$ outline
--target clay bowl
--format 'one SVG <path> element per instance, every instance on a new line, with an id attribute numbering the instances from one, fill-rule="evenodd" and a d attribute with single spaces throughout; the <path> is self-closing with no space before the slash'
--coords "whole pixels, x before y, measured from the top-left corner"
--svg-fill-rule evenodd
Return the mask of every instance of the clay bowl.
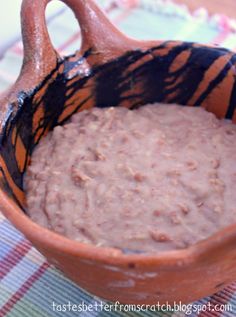
<path id="1" fill-rule="evenodd" d="M 70 240 L 39 226 L 31 221 L 27 215 L 22 180 L 33 150 L 41 138 L 56 125 L 64 123 L 74 112 L 93 107 L 120 106 L 133 108 L 152 102 L 164 102 L 203 107 L 214 113 L 220 118 L 226 117 L 235 120 L 236 92 L 235 66 L 236 55 L 227 50 L 198 44 L 168 41 L 164 42 L 140 42 L 126 38 L 113 26 L 91 0 L 63 0 L 73 10 L 80 24 L 82 35 L 82 48 L 73 55 L 63 58 L 58 55 L 51 44 L 45 23 L 45 8 L 49 0 L 24 0 L 22 8 L 22 24 L 24 47 L 24 60 L 21 73 L 17 81 L 1 101 L 1 141 L 0 158 L 1 174 L 0 209 L 16 228 L 20 230 L 47 259 L 82 287 L 90 292 L 108 300 L 130 303 L 161 303 L 179 301 L 187 303 L 218 291 L 226 285 L 236 279 L 236 225 L 228 227 L 203 241 L 183 250 L 152 254 L 138 253 L 134 254 L 128 250 L 95 247 Z"/>

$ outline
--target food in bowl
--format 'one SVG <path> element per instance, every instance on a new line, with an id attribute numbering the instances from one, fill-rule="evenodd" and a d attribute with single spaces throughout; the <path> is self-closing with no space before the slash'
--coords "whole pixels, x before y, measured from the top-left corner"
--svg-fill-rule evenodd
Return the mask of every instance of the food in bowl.
<path id="1" fill-rule="evenodd" d="M 68 123 L 63 126 L 58 126 L 41 141 L 35 150 L 24 181 L 27 195 L 28 214 L 35 222 L 56 232 L 75 240 L 100 246 L 109 246 L 129 250 L 133 252 L 157 252 L 185 248 L 210 236 L 218 230 L 234 222 L 236 211 L 235 185 L 236 181 L 236 126 L 227 120 L 219 120 L 212 114 L 202 108 L 160 104 L 150 104 L 131 111 L 123 107 L 97 108 L 83 111 L 73 115 Z"/>

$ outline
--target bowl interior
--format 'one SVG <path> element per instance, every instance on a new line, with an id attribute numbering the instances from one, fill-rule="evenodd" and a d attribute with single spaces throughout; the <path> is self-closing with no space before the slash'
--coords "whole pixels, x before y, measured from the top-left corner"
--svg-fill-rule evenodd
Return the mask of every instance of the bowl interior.
<path id="1" fill-rule="evenodd" d="M 58 60 L 56 68 L 40 83 L 31 91 L 18 91 L 14 102 L 9 103 L 7 114 L 3 121 L 0 150 L 2 170 L 1 185 L 5 192 L 15 200 L 24 209 L 26 208 L 23 184 L 23 176 L 30 161 L 30 157 L 34 148 L 40 140 L 44 136 L 57 125 L 63 124 L 75 112 L 94 107 L 124 106 L 132 109 L 150 103 L 157 102 L 174 103 L 192 106 L 201 106 L 214 113 L 220 118 L 234 119 L 234 109 L 236 105 L 236 91 L 235 72 L 236 56 L 225 49 L 197 45 L 193 43 L 173 42 L 164 42 L 148 49 L 128 51 L 116 58 L 101 64 L 94 62 L 92 50 L 88 50 L 82 57 L 78 53 Z"/>

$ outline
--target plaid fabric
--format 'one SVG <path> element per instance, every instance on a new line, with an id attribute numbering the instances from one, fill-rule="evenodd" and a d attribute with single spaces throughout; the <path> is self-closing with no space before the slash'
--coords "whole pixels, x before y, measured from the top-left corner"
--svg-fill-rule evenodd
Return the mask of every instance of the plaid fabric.
<path id="1" fill-rule="evenodd" d="M 113 307 L 111 311 L 107 311 L 102 307 L 105 303 L 81 289 L 65 277 L 57 270 L 46 262 L 45 258 L 36 251 L 31 245 L 0 213 L 0 317 L 7 316 L 25 317 L 42 316 L 52 317 L 57 316 L 180 316 L 198 316 L 202 317 L 209 316 L 236 316 L 236 282 L 221 292 L 192 304 L 192 307 L 182 307 L 182 311 L 177 307 L 176 311 L 169 312 L 148 310 L 140 312 L 134 312 L 123 306 L 123 311 L 117 310 Z M 130 36 L 141 39 L 166 39 L 195 41 L 203 43 L 214 43 L 232 49 L 236 49 L 236 22 L 231 20 L 224 16 L 220 15 L 209 17 L 206 10 L 202 8 L 191 15 L 186 6 L 179 6 L 170 1 L 158 0 L 104 0 L 98 2 L 105 10 L 117 26 Z M 80 44 L 80 35 L 77 24 L 72 17 L 72 13 L 65 6 L 61 5 L 56 7 L 48 18 L 49 29 L 54 45 L 62 55 L 71 53 L 78 49 Z M 15 43 L 6 51 L 4 57 L 0 62 L 0 92 L 14 82 L 19 72 L 22 61 L 22 43 L 16 38 Z M 75 304 L 78 311 L 73 311 L 69 306 Z"/>

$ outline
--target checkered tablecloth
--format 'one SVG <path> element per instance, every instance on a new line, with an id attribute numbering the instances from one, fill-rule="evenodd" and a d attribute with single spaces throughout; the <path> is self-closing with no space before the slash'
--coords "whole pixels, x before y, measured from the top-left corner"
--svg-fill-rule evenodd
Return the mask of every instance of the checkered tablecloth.
<path id="1" fill-rule="evenodd" d="M 110 311 L 104 308 L 106 303 L 83 290 L 65 277 L 45 260 L 32 246 L 4 217 L 0 211 L 0 317 L 7 316 L 24 317 L 45 316 L 49 317 L 60 316 L 177 316 L 236 316 L 236 282 L 221 292 L 192 304 L 192 306 L 182 306 L 171 312 L 149 310 L 140 312 L 125 307 L 115 310 L 109 302 Z M 160 0 L 100 0 L 99 3 L 118 27 L 130 36 L 140 39 L 163 39 L 197 41 L 203 43 L 214 43 L 236 51 L 236 22 L 220 14 L 209 16 L 206 10 L 202 8 L 193 13 L 189 12 L 186 6 L 177 5 L 170 1 Z M 80 45 L 80 35 L 77 24 L 70 10 L 61 3 L 51 10 L 47 18 L 50 35 L 55 46 L 62 55 L 73 53 Z M 0 53 L 3 57 L 0 61 L 0 93 L 14 82 L 19 72 L 22 61 L 22 44 L 16 33 L 9 48 L 0 46 Z M 0 10 L 5 4 L 0 1 Z M 72 310 L 72 305 L 76 305 L 77 309 Z"/>

